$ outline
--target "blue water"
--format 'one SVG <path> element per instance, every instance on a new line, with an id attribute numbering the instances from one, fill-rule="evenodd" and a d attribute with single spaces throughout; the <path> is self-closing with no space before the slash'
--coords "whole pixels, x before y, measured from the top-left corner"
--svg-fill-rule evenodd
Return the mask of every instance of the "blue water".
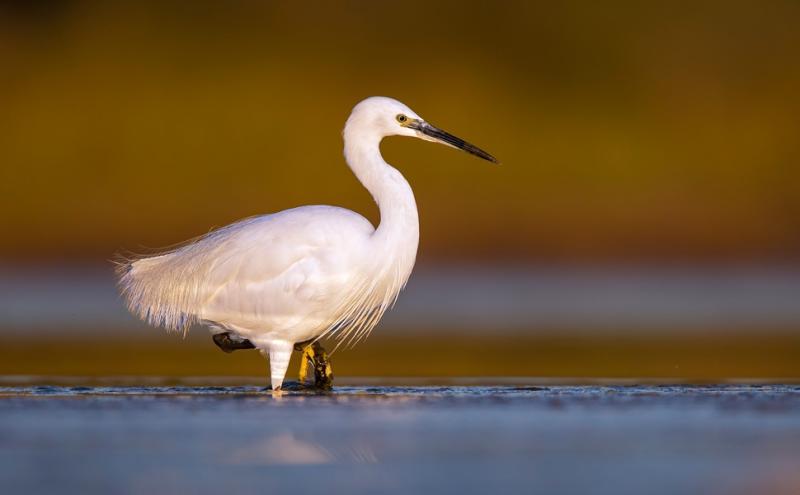
<path id="1" fill-rule="evenodd" d="M 601 494 L 754 493 L 800 493 L 800 386 L 731 386 L 342 387 L 329 394 L 288 393 L 276 400 L 258 387 L 0 387 L 0 492 L 5 493 L 171 493 L 597 493 Z"/>
<path id="2" fill-rule="evenodd" d="M 796 330 L 800 322 L 800 306 L 796 303 L 800 288 L 800 265 L 727 266 L 627 265 L 604 267 L 559 267 L 518 264 L 498 265 L 438 264 L 418 267 L 394 309 L 381 321 L 381 332 L 395 333 L 421 327 L 430 332 L 485 333 L 488 327 L 494 332 L 515 333 L 539 328 L 563 332 L 636 331 L 667 329 L 672 333 L 680 329 L 716 329 L 749 331 L 765 328 Z M 0 333 L 42 337 L 91 333 L 107 335 L 109 328 L 135 335 L 147 332 L 146 327 L 129 314 L 118 294 L 112 265 L 59 265 L 43 267 L 12 266 L 0 263 Z"/>

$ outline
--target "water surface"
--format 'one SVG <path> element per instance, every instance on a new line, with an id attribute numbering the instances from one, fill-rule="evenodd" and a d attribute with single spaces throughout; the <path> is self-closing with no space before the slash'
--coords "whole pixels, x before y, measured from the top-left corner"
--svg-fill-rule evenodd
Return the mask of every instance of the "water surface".
<path id="1" fill-rule="evenodd" d="M 677 386 L 519 386 L 383 387 L 341 387 L 331 394 L 288 393 L 276 401 L 260 387 L 160 387 L 0 386 L 0 478 L 5 493 L 419 493 L 485 493 L 502 489 L 510 493 L 798 493 L 800 478 L 795 472 L 800 462 L 800 387 L 773 385 Z"/>

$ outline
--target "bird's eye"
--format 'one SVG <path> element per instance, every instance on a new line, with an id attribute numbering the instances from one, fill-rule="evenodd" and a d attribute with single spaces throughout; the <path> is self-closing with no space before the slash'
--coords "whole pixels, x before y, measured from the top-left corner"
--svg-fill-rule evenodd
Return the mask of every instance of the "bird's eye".
<path id="1" fill-rule="evenodd" d="M 400 123 L 402 124 L 404 123 L 408 120 L 407 116 L 403 114 L 399 114 L 396 116 L 396 120 Z"/>

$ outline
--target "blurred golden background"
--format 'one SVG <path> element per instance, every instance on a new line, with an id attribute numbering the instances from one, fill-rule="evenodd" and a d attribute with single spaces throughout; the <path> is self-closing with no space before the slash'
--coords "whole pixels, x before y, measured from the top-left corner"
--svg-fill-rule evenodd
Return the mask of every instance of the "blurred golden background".
<path id="1" fill-rule="evenodd" d="M 394 96 L 437 125 L 471 141 L 502 159 L 496 168 L 444 147 L 391 138 L 382 147 L 388 162 L 397 165 L 413 185 L 421 216 L 420 272 L 446 264 L 467 278 L 473 267 L 491 271 L 496 267 L 566 267 L 572 274 L 586 267 L 635 267 L 659 297 L 660 278 L 678 264 L 686 274 L 755 269 L 756 282 L 747 274 L 733 279 L 748 288 L 723 304 L 710 305 L 702 318 L 671 323 L 656 312 L 652 322 L 606 319 L 602 333 L 572 321 L 557 325 L 532 313 L 503 333 L 492 327 L 461 333 L 457 314 L 446 332 L 435 331 L 410 316 L 341 359 L 346 374 L 409 374 L 637 376 L 800 376 L 800 315 L 790 302 L 799 295 L 800 222 L 800 3 L 787 0 L 767 2 L 427 2 L 419 5 L 382 2 L 4 2 L 0 4 L 0 271 L 5 317 L 1 331 L 18 336 L 0 347 L 0 373 L 216 373 L 230 365 L 232 374 L 264 371 L 254 357 L 191 354 L 183 368 L 164 370 L 172 358 L 149 355 L 147 342 L 191 353 L 214 352 L 206 333 L 194 331 L 187 344 L 136 325 L 115 301 L 108 260 L 119 250 L 139 251 L 173 244 L 241 218 L 304 204 L 335 204 L 356 210 L 377 223 L 377 208 L 343 163 L 340 131 L 353 104 L 370 95 Z M 93 346 L 138 337 L 141 363 L 130 369 L 114 368 L 116 347 L 105 364 L 77 366 L 91 361 L 83 344 L 62 345 L 85 338 Z M 98 281 L 97 303 L 79 311 L 81 300 L 57 313 L 73 319 L 61 332 L 57 319 L 36 323 L 36 314 L 64 304 L 72 283 L 84 287 L 83 268 Z M 432 367 L 428 354 L 396 339 L 427 334 L 439 347 L 457 342 L 468 350 L 450 355 L 452 366 Z M 724 313 L 750 294 L 770 295 L 733 331 Z M 489 366 L 476 365 L 469 352 L 489 338 L 497 348 Z M 91 320 L 89 313 L 109 308 L 119 319 Z M 504 283 L 502 275 L 481 287 L 490 295 Z M 635 297 L 606 311 L 642 306 Z M 565 335 L 568 345 L 552 344 L 551 334 Z M 621 297 L 638 293 L 635 279 Z M 648 359 L 663 359 L 663 367 L 647 367 Z M 511 358 L 515 347 L 531 359 Z M 401 348 L 405 365 L 395 362 Z"/>

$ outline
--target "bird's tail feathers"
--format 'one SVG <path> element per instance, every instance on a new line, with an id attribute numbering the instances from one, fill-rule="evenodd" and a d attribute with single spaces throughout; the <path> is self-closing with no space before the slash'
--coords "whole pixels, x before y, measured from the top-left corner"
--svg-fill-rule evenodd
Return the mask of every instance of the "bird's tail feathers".
<path id="1" fill-rule="evenodd" d="M 192 279 L 186 276 L 184 268 L 174 258 L 174 252 L 155 255 L 120 255 L 114 260 L 120 292 L 126 302 L 129 311 L 151 325 L 186 333 L 197 318 L 191 310 L 196 307 L 197 287 L 195 283 L 185 283 Z"/>
<path id="2" fill-rule="evenodd" d="M 225 258 L 226 246 L 237 238 L 237 233 L 251 222 L 258 221 L 259 217 L 251 217 L 174 246 L 167 251 L 148 255 L 120 254 L 114 262 L 117 266 L 118 283 L 120 291 L 127 303 L 129 310 L 149 324 L 186 333 L 191 325 L 198 322 L 202 308 L 209 296 L 207 292 L 207 279 L 216 264 Z"/>

